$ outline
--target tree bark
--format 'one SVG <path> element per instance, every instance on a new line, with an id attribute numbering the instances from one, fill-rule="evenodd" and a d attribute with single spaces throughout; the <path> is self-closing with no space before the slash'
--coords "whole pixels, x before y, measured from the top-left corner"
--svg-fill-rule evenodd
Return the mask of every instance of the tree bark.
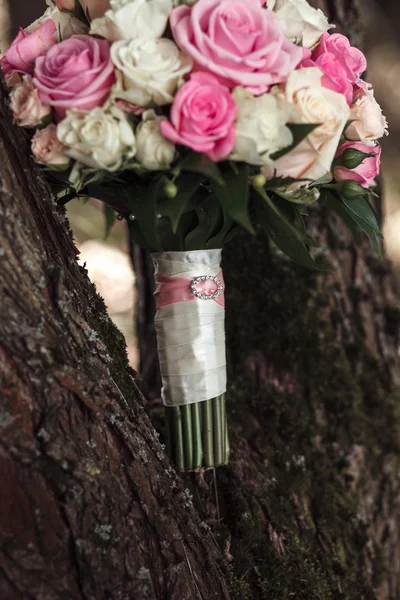
<path id="1" fill-rule="evenodd" d="M 399 409 L 399 383 L 398 332 L 400 317 L 390 264 L 377 258 L 366 240 L 357 247 L 338 219 L 322 206 L 316 207 L 308 220 L 310 230 L 325 246 L 321 251 L 335 270 L 327 275 L 317 275 L 293 264 L 274 249 L 267 250 L 267 242 L 260 233 L 255 240 L 243 232 L 224 252 L 224 271 L 227 288 L 227 332 L 230 386 L 228 396 L 233 451 L 230 467 L 218 471 L 218 503 L 221 517 L 217 522 L 212 475 L 185 478 L 194 492 L 199 513 L 213 525 L 230 564 L 230 598 L 250 600 L 368 599 L 393 600 L 400 598 Z M 362 32 L 356 0 L 328 0 L 316 3 L 354 43 L 359 43 Z M 140 276 L 151 277 L 149 270 Z"/>
<path id="2" fill-rule="evenodd" d="M 103 303 L 76 262 L 76 254 L 65 218 L 53 204 L 43 180 L 31 162 L 24 132 L 13 127 L 0 91 L 0 395 L 0 598 L 14 600 L 142 600 L 231 598 L 235 600 L 396 600 L 400 597 L 399 456 L 399 367 L 397 335 L 400 317 L 389 263 L 377 260 L 366 243 L 356 247 L 337 219 L 321 207 L 313 211 L 308 223 L 330 250 L 320 250 L 337 270 L 328 275 L 317 275 L 294 265 L 273 249 L 268 250 L 262 235 L 253 240 L 243 233 L 226 249 L 224 267 L 227 285 L 227 327 L 230 373 L 229 406 L 233 452 L 230 466 L 217 472 L 177 478 L 143 409 L 143 400 L 127 363 L 123 340 L 106 315 Z M 353 40 L 357 39 L 358 19 L 353 0 L 329 1 L 323 6 Z M 157 418 L 159 406 L 150 411 Z"/>
<path id="3" fill-rule="evenodd" d="M 210 530 L 195 511 L 191 497 L 168 462 L 156 434 L 143 409 L 143 399 L 135 385 L 135 374 L 129 369 L 123 338 L 107 316 L 103 302 L 76 261 L 76 252 L 65 216 L 55 207 L 43 179 L 29 157 L 29 148 L 23 131 L 13 127 L 2 87 L 0 93 L 0 346 L 0 598 L 6 600 L 131 600 L 228 598 L 227 585 L 220 568 L 225 560 Z"/>

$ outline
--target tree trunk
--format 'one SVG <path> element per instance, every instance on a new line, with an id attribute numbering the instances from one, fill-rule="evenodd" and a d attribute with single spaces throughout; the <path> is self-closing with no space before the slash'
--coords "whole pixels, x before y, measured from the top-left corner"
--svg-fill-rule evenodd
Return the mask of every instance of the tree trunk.
<path id="1" fill-rule="evenodd" d="M 161 377 L 158 360 L 156 336 L 154 318 L 156 309 L 154 295 L 155 287 L 153 275 L 153 265 L 150 253 L 130 241 L 131 254 L 132 264 L 136 275 L 135 284 L 136 288 L 135 323 L 135 329 L 137 338 L 140 342 L 139 363 L 139 371 L 141 379 L 140 384 L 141 390 L 149 401 L 160 397 L 161 383 Z"/>
<path id="2" fill-rule="evenodd" d="M 357 247 L 336 217 L 319 205 L 308 219 L 310 229 L 326 246 L 322 251 L 336 271 L 328 275 L 318 275 L 295 265 L 275 250 L 268 251 L 263 235 L 251 240 L 244 232 L 224 251 L 224 271 L 227 288 L 227 331 L 230 386 L 228 396 L 233 452 L 230 467 L 218 471 L 218 502 L 221 519 L 214 523 L 214 529 L 230 563 L 230 595 L 237 600 L 331 600 L 396 600 L 400 599 L 399 409 L 399 386 L 398 331 L 400 320 L 390 263 L 377 259 L 366 241 Z M 329 0 L 317 4 L 355 44 L 360 42 L 360 21 L 355 0 Z M 217 519 L 213 476 L 197 477 L 186 475 L 187 484 L 195 493 L 197 509 L 209 522 Z M 151 277 L 151 268 L 140 276 L 145 279 Z M 137 314 L 144 328 L 144 312 Z"/>
<path id="3" fill-rule="evenodd" d="M 135 374 L 129 369 L 123 338 L 108 318 L 103 302 L 76 261 L 76 253 L 65 216 L 56 209 L 47 188 L 29 156 L 29 149 L 24 132 L 12 126 L 3 88 L 0 92 L 0 345 L 0 599 L 5 600 L 135 600 L 228 598 L 227 585 L 220 568 L 225 560 L 209 528 L 196 513 L 189 494 L 172 469 L 143 408 L 143 399 L 135 384 Z"/>

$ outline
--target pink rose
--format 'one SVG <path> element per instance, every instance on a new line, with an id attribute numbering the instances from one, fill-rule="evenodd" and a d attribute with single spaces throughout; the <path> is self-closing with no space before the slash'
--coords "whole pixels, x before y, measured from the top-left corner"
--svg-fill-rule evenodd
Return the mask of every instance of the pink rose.
<path id="1" fill-rule="evenodd" d="M 324 33 L 319 44 L 312 54 L 312 59 L 307 59 L 302 62 L 301 67 L 307 67 L 316 66 L 323 72 L 322 85 L 327 88 L 344 95 L 349 105 L 352 104 L 356 86 L 362 87 L 360 76 L 366 68 L 366 59 L 362 52 L 356 48 L 351 46 L 348 38 L 340 34 L 332 34 Z"/>
<path id="2" fill-rule="evenodd" d="M 322 55 L 327 52 L 334 55 L 346 71 L 349 82 L 356 83 L 365 71 L 367 66 L 367 62 L 363 53 L 358 48 L 352 47 L 349 40 L 346 36 L 339 34 L 332 34 L 324 33 L 319 44 L 313 53 L 313 60 L 317 60 Z"/>
<path id="3" fill-rule="evenodd" d="M 322 82 L 323 87 L 344 95 L 348 104 L 352 104 L 353 94 L 353 85 L 348 79 L 346 70 L 338 59 L 332 54 L 327 52 L 320 55 L 316 60 L 306 59 L 301 64 L 301 68 L 317 67 L 322 71 L 323 75 L 321 82 Z"/>
<path id="4" fill-rule="evenodd" d="M 360 142 L 345 142 L 339 148 L 336 157 L 340 157 L 346 149 L 354 149 L 367 154 L 373 154 L 374 156 L 367 158 L 357 167 L 353 169 L 349 169 L 343 166 L 336 166 L 334 170 L 334 176 L 337 182 L 354 181 L 366 188 L 370 188 L 373 183 L 375 178 L 379 175 L 381 158 L 381 147 L 379 146 L 372 147 Z"/>
<path id="5" fill-rule="evenodd" d="M 40 124 L 43 118 L 50 114 L 50 107 L 42 105 L 39 96 L 38 91 L 32 83 L 32 77 L 26 74 L 23 78 L 23 82 L 13 87 L 10 96 L 10 104 L 14 117 L 14 122 L 21 127 L 34 127 Z"/>
<path id="6" fill-rule="evenodd" d="M 303 59 L 303 49 L 287 40 L 274 12 L 262 8 L 258 1 L 240 0 L 198 0 L 193 7 L 179 6 L 172 11 L 170 20 L 173 36 L 178 46 L 195 61 L 195 69 L 209 72 L 217 76 L 221 83 L 231 88 L 239 85 L 249 89 L 255 94 L 265 93 L 272 84 L 283 82 Z"/>
<path id="7" fill-rule="evenodd" d="M 36 132 L 32 139 L 31 146 L 34 158 L 37 163 L 49 166 L 63 166 L 68 164 L 70 159 L 65 155 L 64 151 L 65 147 L 59 140 L 57 136 L 57 127 L 54 123 L 47 127 Z"/>
<path id="8" fill-rule="evenodd" d="M 40 91 L 41 101 L 53 107 L 58 120 L 64 118 L 67 110 L 74 108 L 81 110 L 87 110 L 102 105 L 109 96 L 111 88 L 115 81 L 114 66 L 111 60 L 108 42 L 86 35 L 72 37 L 51 48 L 47 54 L 36 61 L 33 82 Z"/>
<path id="9" fill-rule="evenodd" d="M 237 107 L 229 92 L 228 88 L 220 84 L 217 78 L 207 73 L 197 72 L 192 75 L 190 81 L 184 84 L 179 90 L 174 100 L 170 114 L 172 123 L 164 119 L 160 123 L 160 129 L 163 136 L 171 141 L 188 147 L 200 153 L 204 153 L 214 161 L 218 161 L 227 157 L 233 149 L 235 142 L 235 133 L 234 124 L 237 114 Z"/>
<path id="10" fill-rule="evenodd" d="M 55 24 L 50 18 L 33 32 L 28 34 L 22 29 L 0 61 L 1 67 L 5 76 L 8 77 L 14 73 L 33 74 L 36 59 L 43 54 L 52 46 L 56 44 L 55 36 L 56 28 Z"/>

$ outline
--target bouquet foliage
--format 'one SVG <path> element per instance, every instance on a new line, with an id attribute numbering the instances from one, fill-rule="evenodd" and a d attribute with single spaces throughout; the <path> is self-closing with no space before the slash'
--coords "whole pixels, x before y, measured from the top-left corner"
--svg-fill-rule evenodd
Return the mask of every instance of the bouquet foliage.
<path id="1" fill-rule="evenodd" d="M 265 230 L 273 244 L 289 257 L 307 268 L 318 269 L 311 248 L 317 244 L 306 233 L 307 207 L 320 200 L 339 215 L 357 238 L 361 230 L 369 237 L 378 254 L 381 231 L 369 195 L 379 172 L 381 151 L 377 140 L 387 133 L 387 125 L 370 85 L 361 78 L 366 69 L 366 58 L 345 36 L 329 32 L 332 27 L 322 12 L 311 7 L 306 0 L 99 0 L 47 0 L 48 10 L 35 24 L 20 32 L 0 62 L 10 90 L 10 102 L 16 124 L 30 131 L 33 157 L 43 169 L 57 199 L 63 203 L 77 196 L 102 199 L 108 230 L 117 215 L 126 218 L 133 241 L 154 254 L 157 309 L 156 323 L 171 455 L 180 468 L 193 469 L 227 463 L 229 454 L 225 401 L 226 377 L 223 280 L 219 252 L 240 225 L 254 236 L 259 225 Z"/>

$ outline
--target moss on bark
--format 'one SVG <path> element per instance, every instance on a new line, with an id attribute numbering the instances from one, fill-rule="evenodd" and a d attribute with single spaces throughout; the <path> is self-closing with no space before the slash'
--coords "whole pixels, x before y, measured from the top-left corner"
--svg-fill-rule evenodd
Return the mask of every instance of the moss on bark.
<path id="1" fill-rule="evenodd" d="M 228 293 L 228 343 L 231 369 L 229 397 L 231 422 L 235 424 L 235 434 L 246 439 L 253 457 L 254 494 L 249 497 L 225 489 L 225 525 L 231 536 L 230 552 L 232 556 L 231 593 L 236 600 L 276 599 L 327 600 L 339 598 L 372 600 L 388 567 L 388 556 L 375 535 L 374 516 L 385 492 L 380 486 L 382 472 L 398 472 L 399 434 L 399 394 L 388 376 L 385 359 L 372 352 L 361 335 L 355 313 L 345 328 L 341 328 L 340 290 L 329 284 L 326 277 L 294 266 L 274 250 L 267 260 L 262 239 L 249 243 L 237 243 L 227 252 L 225 269 Z M 393 502 L 398 489 L 396 484 L 387 494 Z M 260 472 L 264 484 L 260 488 Z"/>

